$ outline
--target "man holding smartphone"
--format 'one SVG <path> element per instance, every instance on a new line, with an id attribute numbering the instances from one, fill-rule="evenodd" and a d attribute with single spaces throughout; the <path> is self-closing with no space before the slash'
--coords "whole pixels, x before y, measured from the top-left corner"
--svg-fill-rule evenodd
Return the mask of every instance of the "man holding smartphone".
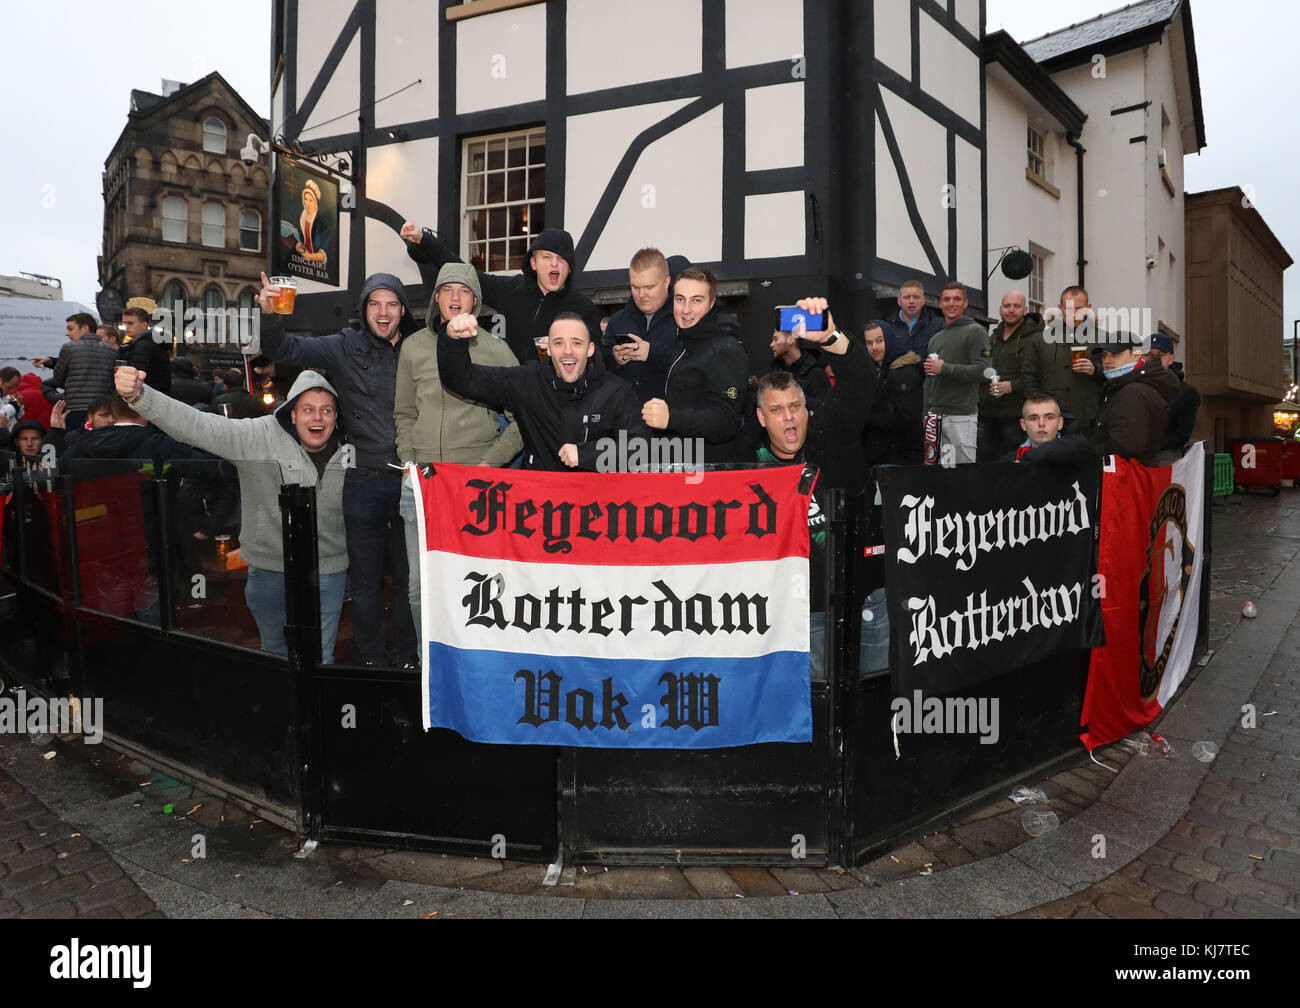
<path id="1" fill-rule="evenodd" d="M 663 395 L 667 371 L 677 351 L 677 327 L 669 297 L 672 270 L 669 261 L 657 248 L 643 248 L 633 256 L 629 269 L 630 297 L 626 306 L 610 318 L 605 335 L 605 347 L 614 372 L 632 384 L 641 402 Z M 678 272 L 690 264 L 682 257 L 675 257 Z"/>

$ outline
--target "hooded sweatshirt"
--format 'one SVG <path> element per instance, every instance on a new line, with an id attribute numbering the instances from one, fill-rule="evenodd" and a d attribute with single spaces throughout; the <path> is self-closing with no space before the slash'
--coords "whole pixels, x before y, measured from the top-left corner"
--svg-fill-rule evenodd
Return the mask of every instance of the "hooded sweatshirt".
<path id="1" fill-rule="evenodd" d="M 446 328 L 437 316 L 439 306 L 431 304 L 430 326 L 420 330 L 403 342 L 398 367 L 395 406 L 397 457 L 403 463 L 414 461 L 421 464 L 444 462 L 475 465 L 482 461 L 497 467 L 506 466 L 523 445 L 517 423 L 511 417 L 504 431 L 498 425 L 498 410 L 464 399 L 445 389 L 438 368 L 438 333 Z M 471 361 L 484 366 L 513 367 L 517 363 L 510 349 L 490 332 L 482 329 L 469 341 Z M 454 282 L 469 288 L 481 306 L 481 293 L 475 270 L 462 263 L 448 263 L 439 271 L 438 286 Z"/>
<path id="2" fill-rule="evenodd" d="M 301 337 L 285 331 L 284 316 L 267 313 L 261 315 L 261 351 L 277 362 L 326 371 L 338 391 L 341 419 L 356 450 L 356 468 L 382 470 L 389 463 L 396 463 L 394 410 L 397 367 L 402 340 L 417 329 L 402 282 L 392 274 L 376 273 L 367 278 L 359 295 L 358 314 L 362 324 L 320 337 Z M 404 311 L 398 327 L 399 337 L 396 346 L 375 335 L 367 326 L 365 306 L 370 295 L 380 289 L 395 293 Z"/>
<path id="3" fill-rule="evenodd" d="M 549 335 L 550 325 L 561 311 L 573 311 L 583 318 L 593 342 L 600 343 L 599 313 L 591 300 L 574 288 L 577 267 L 573 241 L 568 232 L 558 229 L 546 229 L 539 234 L 530 246 L 520 275 L 505 277 L 477 271 L 484 301 L 505 318 L 505 340 L 521 364 L 536 360 L 535 339 Z M 446 263 L 463 261 L 434 233 L 426 228 L 418 244 L 408 244 L 407 253 L 418 265 L 425 288 L 431 294 L 435 288 L 439 271 Z M 544 293 L 538 286 L 536 273 L 531 264 L 533 252 L 553 251 L 569 264 L 569 275 L 563 287 L 557 291 Z"/>
<path id="4" fill-rule="evenodd" d="M 341 495 L 345 476 L 344 447 L 338 428 L 333 439 L 321 450 L 330 454 L 322 477 L 318 479 L 318 465 L 300 442 L 292 422 L 292 410 L 299 396 L 313 388 L 336 394 L 334 389 L 320 373 L 305 370 L 292 385 L 288 399 L 271 415 L 252 419 L 231 419 L 194 409 L 145 385 L 141 399 L 131 407 L 172 437 L 229 460 L 238 470 L 242 507 L 241 554 L 254 569 L 284 572 L 282 522 L 278 496 L 282 485 L 317 486 L 317 554 L 320 574 L 338 573 L 348 567 Z"/>
<path id="5" fill-rule="evenodd" d="M 924 408 L 926 412 L 955 416 L 977 414 L 979 385 L 985 382 L 984 371 L 990 367 L 988 333 L 980 324 L 969 318 L 962 318 L 938 331 L 929 339 L 928 354 L 936 354 L 944 361 L 941 373 L 925 377 Z"/>

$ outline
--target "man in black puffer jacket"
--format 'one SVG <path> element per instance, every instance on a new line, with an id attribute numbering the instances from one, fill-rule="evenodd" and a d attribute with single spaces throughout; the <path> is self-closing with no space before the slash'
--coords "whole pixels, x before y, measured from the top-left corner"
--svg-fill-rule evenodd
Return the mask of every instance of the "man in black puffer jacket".
<path id="1" fill-rule="evenodd" d="M 515 367 L 495 367 L 471 363 L 467 341 L 479 332 L 476 318 L 468 312 L 436 325 L 438 334 L 438 367 L 444 387 L 460 397 L 512 412 L 524 439 L 524 467 L 554 471 L 622 469 L 622 465 L 605 466 L 617 449 L 620 431 L 626 431 L 624 443 L 649 434 L 640 420 L 640 402 L 630 383 L 605 371 L 602 357 L 586 329 L 586 321 L 576 313 L 563 312 L 552 322 L 548 345 L 549 363 L 534 361 Z"/>
<path id="2" fill-rule="evenodd" d="M 551 324 L 561 312 L 569 311 L 578 314 L 587 326 L 591 340 L 598 345 L 601 337 L 599 313 L 591 300 L 573 288 L 576 266 L 573 238 L 567 231 L 546 228 L 531 244 L 520 275 L 506 278 L 477 270 L 485 304 L 505 318 L 505 340 L 522 365 L 536 359 L 535 340 L 549 336 Z M 425 290 L 431 294 L 436 289 L 438 272 L 445 263 L 463 261 L 431 229 L 420 230 L 412 221 L 406 221 L 399 233 L 408 241 L 408 254 L 417 264 Z"/>
<path id="3" fill-rule="evenodd" d="M 707 268 L 692 266 L 680 272 L 674 285 L 673 302 L 680 347 L 667 372 L 664 398 L 649 399 L 641 408 L 645 424 L 670 436 L 701 439 L 704 443 L 704 461 L 709 464 L 743 461 L 742 414 L 746 390 L 747 358 L 739 338 L 738 319 L 722 310 L 716 302 L 717 280 Z"/>

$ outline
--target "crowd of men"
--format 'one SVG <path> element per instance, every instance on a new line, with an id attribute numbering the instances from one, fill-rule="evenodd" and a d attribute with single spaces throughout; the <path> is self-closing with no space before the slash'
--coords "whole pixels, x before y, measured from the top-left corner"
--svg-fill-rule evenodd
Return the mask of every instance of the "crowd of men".
<path id="1" fill-rule="evenodd" d="M 921 281 L 902 283 L 892 316 L 838 329 L 828 301 L 812 296 L 796 303 L 807 324 L 773 333 L 769 373 L 750 377 L 738 321 L 720 302 L 713 272 L 649 247 L 631 257 L 628 302 L 606 320 L 574 283 L 577 267 L 572 236 L 554 228 L 535 236 L 517 276 L 490 275 L 462 262 L 440 236 L 408 220 L 399 232 L 431 298 L 425 326 L 417 325 L 404 285 L 392 274 L 373 273 L 357 293 L 357 323 L 319 338 L 294 335 L 273 308 L 279 290 L 263 275 L 260 347 L 269 359 L 307 369 L 274 415 L 264 417 L 234 371 L 219 390 L 197 380 L 189 360 L 168 361 L 165 346 L 147 338 L 150 317 L 139 307 L 124 313 L 125 346 L 116 327 L 74 314 L 44 387 L 10 369 L 0 372 L 0 390 L 13 450 L 32 466 L 47 442 L 68 457 L 169 458 L 204 449 L 237 468 L 242 506 L 241 542 L 250 567 L 247 597 L 267 650 L 283 652 L 284 589 L 276 498 L 283 482 L 318 487 L 323 654 L 331 661 L 346 581 L 351 593 L 357 662 L 368 665 L 414 667 L 422 621 L 415 498 L 405 466 L 443 463 L 593 471 L 610 467 L 600 445 L 659 439 L 676 447 L 678 461 L 713 464 L 796 463 L 810 471 L 814 579 L 825 560 L 824 495 L 832 487 L 871 494 L 873 465 L 1057 462 L 1113 453 L 1154 465 L 1188 442 L 1200 397 L 1181 377 L 1169 337 L 1130 334 L 1092 332 L 1088 291 L 1067 286 L 1052 321 L 1028 310 L 1024 293 L 1007 291 L 993 331 L 970 316 L 964 285 L 949 281 L 938 292 L 939 313 L 929 310 Z M 824 611 L 824 599 L 812 599 L 814 616 Z"/>

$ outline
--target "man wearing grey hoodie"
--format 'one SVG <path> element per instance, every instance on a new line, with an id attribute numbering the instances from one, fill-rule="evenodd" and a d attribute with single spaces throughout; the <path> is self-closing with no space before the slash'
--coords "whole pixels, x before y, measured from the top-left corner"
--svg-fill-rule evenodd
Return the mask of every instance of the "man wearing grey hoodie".
<path id="1" fill-rule="evenodd" d="M 477 313 L 482 307 L 482 295 L 477 272 L 465 263 L 449 262 L 439 269 L 429 314 L 429 325 L 404 341 L 398 364 L 395 399 L 396 448 L 399 462 L 425 464 L 448 463 L 506 467 L 524 444 L 516 421 L 507 414 L 508 425 L 500 427 L 498 410 L 456 395 L 444 388 L 438 368 L 438 334 L 444 331 L 449 320 L 463 313 Z M 404 477 L 400 509 L 404 524 L 409 575 L 408 596 L 416 629 L 421 627 L 421 590 L 416 502 L 409 477 Z M 512 367 L 517 362 L 507 343 L 482 330 L 470 343 L 470 360 L 483 366 Z"/>
<path id="2" fill-rule="evenodd" d="M 245 600 L 258 626 L 264 652 L 287 654 L 284 630 L 286 616 L 280 488 L 286 484 L 317 486 L 317 542 L 323 663 L 331 665 L 346 582 L 348 559 L 342 504 L 347 455 L 339 427 L 336 390 L 318 373 L 305 370 L 293 384 L 287 400 L 272 415 L 253 419 L 234 419 L 199 411 L 145 385 L 146 372 L 122 366 L 115 373 L 115 389 L 129 407 L 175 439 L 225 458 L 237 468 L 242 502 L 241 555 L 249 563 Z"/>
<path id="3" fill-rule="evenodd" d="M 264 287 L 259 295 L 261 351 L 276 362 L 327 371 L 339 392 L 339 411 L 355 451 L 354 466 L 348 471 L 343 500 L 348 549 L 354 637 L 358 660 L 362 665 L 416 667 L 417 646 L 407 593 L 408 575 L 403 524 L 399 509 L 402 476 L 388 465 L 396 463 L 394 405 L 398 359 L 403 339 L 416 329 L 401 280 L 391 274 L 377 273 L 367 277 L 360 292 L 358 309 L 361 325 L 318 337 L 302 337 L 285 331 L 285 316 L 273 314 L 273 302 L 278 290 L 263 276 Z M 391 577 L 392 648 L 387 646 L 383 589 L 385 574 Z"/>

